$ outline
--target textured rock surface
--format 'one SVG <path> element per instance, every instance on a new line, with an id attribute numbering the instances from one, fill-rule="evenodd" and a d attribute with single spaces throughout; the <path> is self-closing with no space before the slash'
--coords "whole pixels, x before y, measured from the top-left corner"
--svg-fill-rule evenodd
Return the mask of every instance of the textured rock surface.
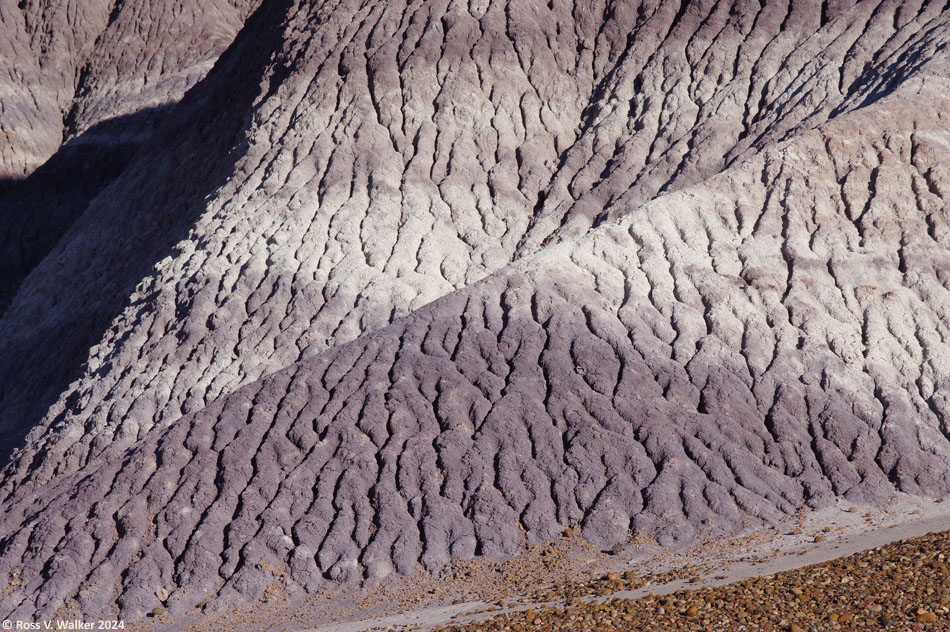
<path id="1" fill-rule="evenodd" d="M 14 441 L 31 431 L 3 471 L 0 568 L 17 579 L 0 599 L 3 616 L 51 615 L 67 603 L 90 615 L 117 610 L 134 620 L 160 604 L 179 614 L 212 597 L 221 605 L 258 600 L 277 578 L 291 594 L 422 567 L 435 572 L 455 557 L 506 556 L 576 525 L 590 541 L 609 546 L 635 530 L 675 543 L 694 534 L 768 522 L 807 503 L 819 507 L 839 496 L 878 502 L 896 490 L 931 496 L 950 491 L 950 229 L 947 206 L 950 156 L 950 11 L 936 3 L 676 3 L 655 4 L 471 3 L 264 3 L 214 70 L 158 125 L 152 152 L 140 152 L 26 279 L 0 321 L 0 425 Z"/>
<path id="2" fill-rule="evenodd" d="M 220 0 L 199 3 L 193 0 L 172 0 L 168 2 L 127 2 L 111 0 L 4 0 L 0 5 L 0 86 L 0 132 L 5 140 L 0 147 L 0 178 L 25 177 L 52 155 L 64 143 L 105 120 L 176 102 L 208 69 L 233 38 L 254 6 L 256 0 Z"/>
<path id="3" fill-rule="evenodd" d="M 0 314 L 25 276 L 49 251 L 90 202 L 125 167 L 137 149 L 148 141 L 156 124 L 209 69 L 237 32 L 258 0 L 178 0 L 163 2 L 4 0 L 0 4 Z"/>

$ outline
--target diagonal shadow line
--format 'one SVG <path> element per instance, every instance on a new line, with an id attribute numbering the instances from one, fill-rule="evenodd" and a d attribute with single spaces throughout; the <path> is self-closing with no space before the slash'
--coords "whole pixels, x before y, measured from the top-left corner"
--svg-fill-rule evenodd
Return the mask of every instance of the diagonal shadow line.
<path id="1" fill-rule="evenodd" d="M 174 109 L 174 103 L 110 119 L 94 126 L 62 147 L 45 163 L 24 179 L 0 181 L 0 316 L 2 316 L 23 280 L 50 252 L 69 228 L 85 211 L 94 198 L 110 183 L 119 177 L 140 147 L 146 145 L 159 121 Z"/>
<path id="2" fill-rule="evenodd" d="M 102 182 L 82 213 L 32 268 L 0 318 L 0 456 L 0 482 L 14 469 L 35 467 L 44 454 L 32 458 L 25 452 L 16 458 L 15 450 L 24 445 L 27 435 L 48 413 L 66 387 L 80 376 L 91 347 L 100 341 L 113 320 L 123 311 L 135 286 L 153 270 L 154 264 L 174 252 L 175 245 L 184 239 L 205 207 L 207 196 L 225 184 L 247 148 L 246 133 L 251 123 L 254 101 L 260 96 L 260 78 L 274 63 L 273 53 L 280 50 L 283 36 L 280 26 L 292 4 L 290 0 L 273 0 L 261 4 L 209 73 L 157 125 L 153 135 L 132 154 L 128 166 L 122 168 L 122 151 L 103 158 L 120 174 L 110 182 Z M 83 406 L 76 396 L 39 431 L 51 431 L 71 407 Z M 21 185 L 6 183 L 3 204 Z M 36 217 L 44 211 L 35 207 L 29 211 Z M 95 181 L 85 195 L 96 189 Z"/>

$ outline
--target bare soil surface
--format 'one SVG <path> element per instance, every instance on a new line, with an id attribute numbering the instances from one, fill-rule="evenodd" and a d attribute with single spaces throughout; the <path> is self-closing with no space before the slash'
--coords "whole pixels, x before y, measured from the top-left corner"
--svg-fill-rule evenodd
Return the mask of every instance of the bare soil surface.
<path id="1" fill-rule="evenodd" d="M 826 617 L 858 612 L 841 604 L 866 604 L 860 611 L 866 626 L 892 619 L 894 625 L 916 624 L 918 613 L 909 611 L 912 598 L 900 598 L 899 591 L 918 596 L 916 609 L 928 609 L 950 626 L 947 578 L 950 568 L 938 559 L 935 574 L 921 574 L 918 563 L 943 552 L 950 530 L 950 505 L 903 496 L 883 508 L 840 506 L 816 512 L 805 512 L 767 532 L 756 531 L 726 538 L 717 537 L 685 549 L 669 550 L 648 542 L 629 542 L 621 552 L 599 551 L 569 534 L 518 559 L 496 564 L 466 564 L 435 577 L 421 575 L 367 590 L 337 591 L 300 604 L 282 600 L 218 616 L 176 621 L 159 618 L 139 628 L 156 632 L 231 630 L 305 630 L 309 632 L 358 632 L 376 630 L 530 630 L 536 617 L 551 629 L 611 629 L 612 620 L 622 629 L 740 629 L 790 629 L 793 621 L 805 630 L 832 624 Z M 776 620 L 760 596 L 800 586 L 830 586 L 832 577 L 835 589 L 848 584 L 846 592 L 812 589 L 813 600 L 807 609 L 778 610 L 784 615 Z M 704 604 L 703 619 L 684 615 L 694 604 Z M 881 579 L 880 572 L 889 571 L 890 585 Z M 660 597 L 673 595 L 673 607 Z M 745 609 L 749 616 L 735 616 Z M 939 537 L 920 538 L 938 532 Z"/>

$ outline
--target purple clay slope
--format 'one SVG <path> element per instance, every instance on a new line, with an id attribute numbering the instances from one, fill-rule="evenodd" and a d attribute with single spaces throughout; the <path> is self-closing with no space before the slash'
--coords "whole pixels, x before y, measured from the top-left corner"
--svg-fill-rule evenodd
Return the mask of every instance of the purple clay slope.
<path id="1" fill-rule="evenodd" d="M 547 244 L 581 235 L 590 227 L 631 212 L 650 199 L 701 182 L 733 163 L 890 93 L 942 54 L 948 17 L 939 4 L 798 2 L 737 5 L 715 2 L 575 5 L 518 1 L 507 3 L 289 3 L 290 7 L 268 7 L 233 47 L 228 61 L 190 93 L 186 106 L 168 116 L 153 142 L 91 203 L 83 216 L 23 283 L 0 321 L 0 429 L 32 429 L 16 468 L 30 468 L 29 482 L 40 485 L 83 464 L 115 441 L 130 447 L 156 425 L 165 426 L 262 376 L 378 329 L 447 293 L 464 287 Z M 873 170 L 861 168 L 846 175 L 849 204 L 860 215 Z M 61 350 L 54 363 L 44 345 Z"/>
<path id="2" fill-rule="evenodd" d="M 2 566 L 16 569 L 20 585 L 3 598 L 4 616 L 50 615 L 66 602 L 89 614 L 117 610 L 134 621 L 159 604 L 164 590 L 170 612 L 178 615 L 211 598 L 220 606 L 253 602 L 275 581 L 299 596 L 337 582 L 438 569 L 460 556 L 510 556 L 573 525 L 593 542 L 607 546 L 637 531 L 667 542 L 775 520 L 806 503 L 819 507 L 841 498 L 877 503 L 898 490 L 932 496 L 950 491 L 946 317 L 950 305 L 947 213 L 926 186 L 919 197 L 905 197 L 906 166 L 936 176 L 949 135 L 938 114 L 947 103 L 946 78 L 934 74 L 876 103 L 741 163 L 701 185 L 662 198 L 574 242 L 555 246 L 368 336 L 255 382 L 125 449 L 115 446 L 78 472 L 6 503 L 5 523 L 21 527 L 3 540 Z M 840 178 L 842 139 L 877 172 L 878 189 L 867 213 L 885 213 L 886 221 L 854 222 Z M 897 122 L 890 112 L 916 100 L 939 107 L 911 109 Z"/>
<path id="3" fill-rule="evenodd" d="M 948 11 L 929 5 L 791 3 L 731 12 L 719 4 L 665 2 L 626 16 L 552 3 L 554 34 L 593 28 L 592 48 L 573 48 L 599 79 L 580 85 L 570 143 L 552 139 L 554 163 L 535 170 L 522 126 L 490 168 L 480 166 L 477 139 L 459 92 L 433 111 L 460 105 L 447 119 L 421 120 L 418 133 L 390 137 L 390 110 L 409 114 L 427 76 L 389 82 L 404 98 L 374 109 L 352 47 L 378 44 L 380 65 L 401 49 L 387 29 L 336 51 L 336 28 L 371 29 L 385 12 L 342 4 L 333 11 L 257 12 L 251 35 L 281 32 L 283 52 L 330 50 L 314 68 L 303 57 L 261 84 L 247 143 L 216 154 L 202 177 L 230 173 L 218 194 L 207 183 L 167 182 L 169 170 L 158 172 L 149 219 L 119 225 L 128 230 L 162 220 L 160 201 L 203 200 L 204 215 L 179 219 L 192 232 L 143 279 L 101 342 L 91 347 L 84 375 L 70 384 L 3 471 L 0 528 L 1 617 L 32 620 L 70 612 L 138 621 L 157 606 L 183 616 L 205 601 L 217 608 L 253 604 L 275 583 L 294 596 L 423 569 L 435 573 L 456 558 L 511 556 L 572 526 L 597 545 L 609 546 L 638 532 L 669 544 L 778 520 L 805 504 L 822 508 L 838 499 L 879 504 L 898 491 L 932 497 L 950 492 L 950 82 Z M 26 314 L 54 324 L 57 312 L 44 301 L 76 269 L 92 289 L 110 264 L 132 281 L 141 266 L 78 249 L 149 182 L 149 161 L 141 154 L 112 190 L 26 282 L 0 325 L 6 340 L 27 340 Z M 240 38 L 218 68 L 186 98 L 188 120 L 206 121 L 202 97 L 220 95 L 233 68 L 274 68 L 271 56 Z M 472 4 L 463 11 L 431 4 L 444 34 L 473 11 L 517 42 L 518 25 L 545 21 Z M 426 247 L 425 230 L 372 225 L 391 213 L 412 224 L 423 211 L 385 195 L 387 181 L 433 216 L 454 216 Z M 456 192 L 485 177 L 491 202 L 524 196 L 491 222 L 466 224 L 488 207 Z M 538 47 L 514 47 L 527 76 L 487 90 L 486 105 L 537 69 Z M 410 155 L 395 173 L 371 170 L 371 151 Z M 444 78 L 474 67 L 441 63 L 446 47 L 424 50 Z M 325 113 L 337 136 L 324 136 L 294 112 Z M 170 137 L 164 160 L 189 155 L 189 139 Z M 335 146 L 351 166 L 343 191 L 322 183 L 342 173 Z M 528 121 L 539 104 L 522 95 L 515 110 Z M 26 399 L 17 392 L 3 411 L 6 424 Z M 37 377 L 47 370 L 38 352 L 26 361 Z M 486 133 L 509 119 L 483 120 Z M 381 21 L 406 30 L 414 21 Z"/>

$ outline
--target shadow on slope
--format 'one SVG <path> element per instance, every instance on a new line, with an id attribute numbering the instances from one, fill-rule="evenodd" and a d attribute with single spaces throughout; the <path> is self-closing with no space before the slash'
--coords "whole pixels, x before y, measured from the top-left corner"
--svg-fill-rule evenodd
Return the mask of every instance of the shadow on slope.
<path id="1" fill-rule="evenodd" d="M 101 182 L 96 196 L 95 183 L 85 190 L 77 182 L 76 187 L 92 198 L 80 221 L 75 221 L 28 275 L 0 319 L 0 466 L 21 470 L 38 466 L 37 457 L 26 463 L 10 459 L 32 429 L 46 417 L 43 432 L 56 428 L 57 421 L 69 408 L 84 405 L 81 401 L 63 401 L 55 413 L 50 410 L 65 387 L 79 375 L 91 347 L 101 340 L 110 323 L 122 312 L 135 285 L 186 236 L 194 221 L 204 210 L 206 197 L 226 182 L 243 151 L 244 134 L 250 122 L 252 104 L 259 94 L 261 71 L 271 66 L 272 52 L 279 49 L 283 37 L 279 27 L 290 3 L 286 0 L 266 3 L 247 20 L 244 28 L 205 79 L 195 86 L 160 124 L 148 143 L 112 183 Z M 8 185 L 4 199 L 17 189 L 18 185 Z M 114 169 L 121 169 L 121 163 L 108 162 Z"/>
<path id="2" fill-rule="evenodd" d="M 0 183 L 0 316 L 4 312 L 23 280 L 45 257 L 69 228 L 85 211 L 93 199 L 125 170 L 138 149 L 150 139 L 158 122 L 173 109 L 172 104 L 113 118 L 98 124 L 60 148 L 58 152 L 27 178 Z"/>

